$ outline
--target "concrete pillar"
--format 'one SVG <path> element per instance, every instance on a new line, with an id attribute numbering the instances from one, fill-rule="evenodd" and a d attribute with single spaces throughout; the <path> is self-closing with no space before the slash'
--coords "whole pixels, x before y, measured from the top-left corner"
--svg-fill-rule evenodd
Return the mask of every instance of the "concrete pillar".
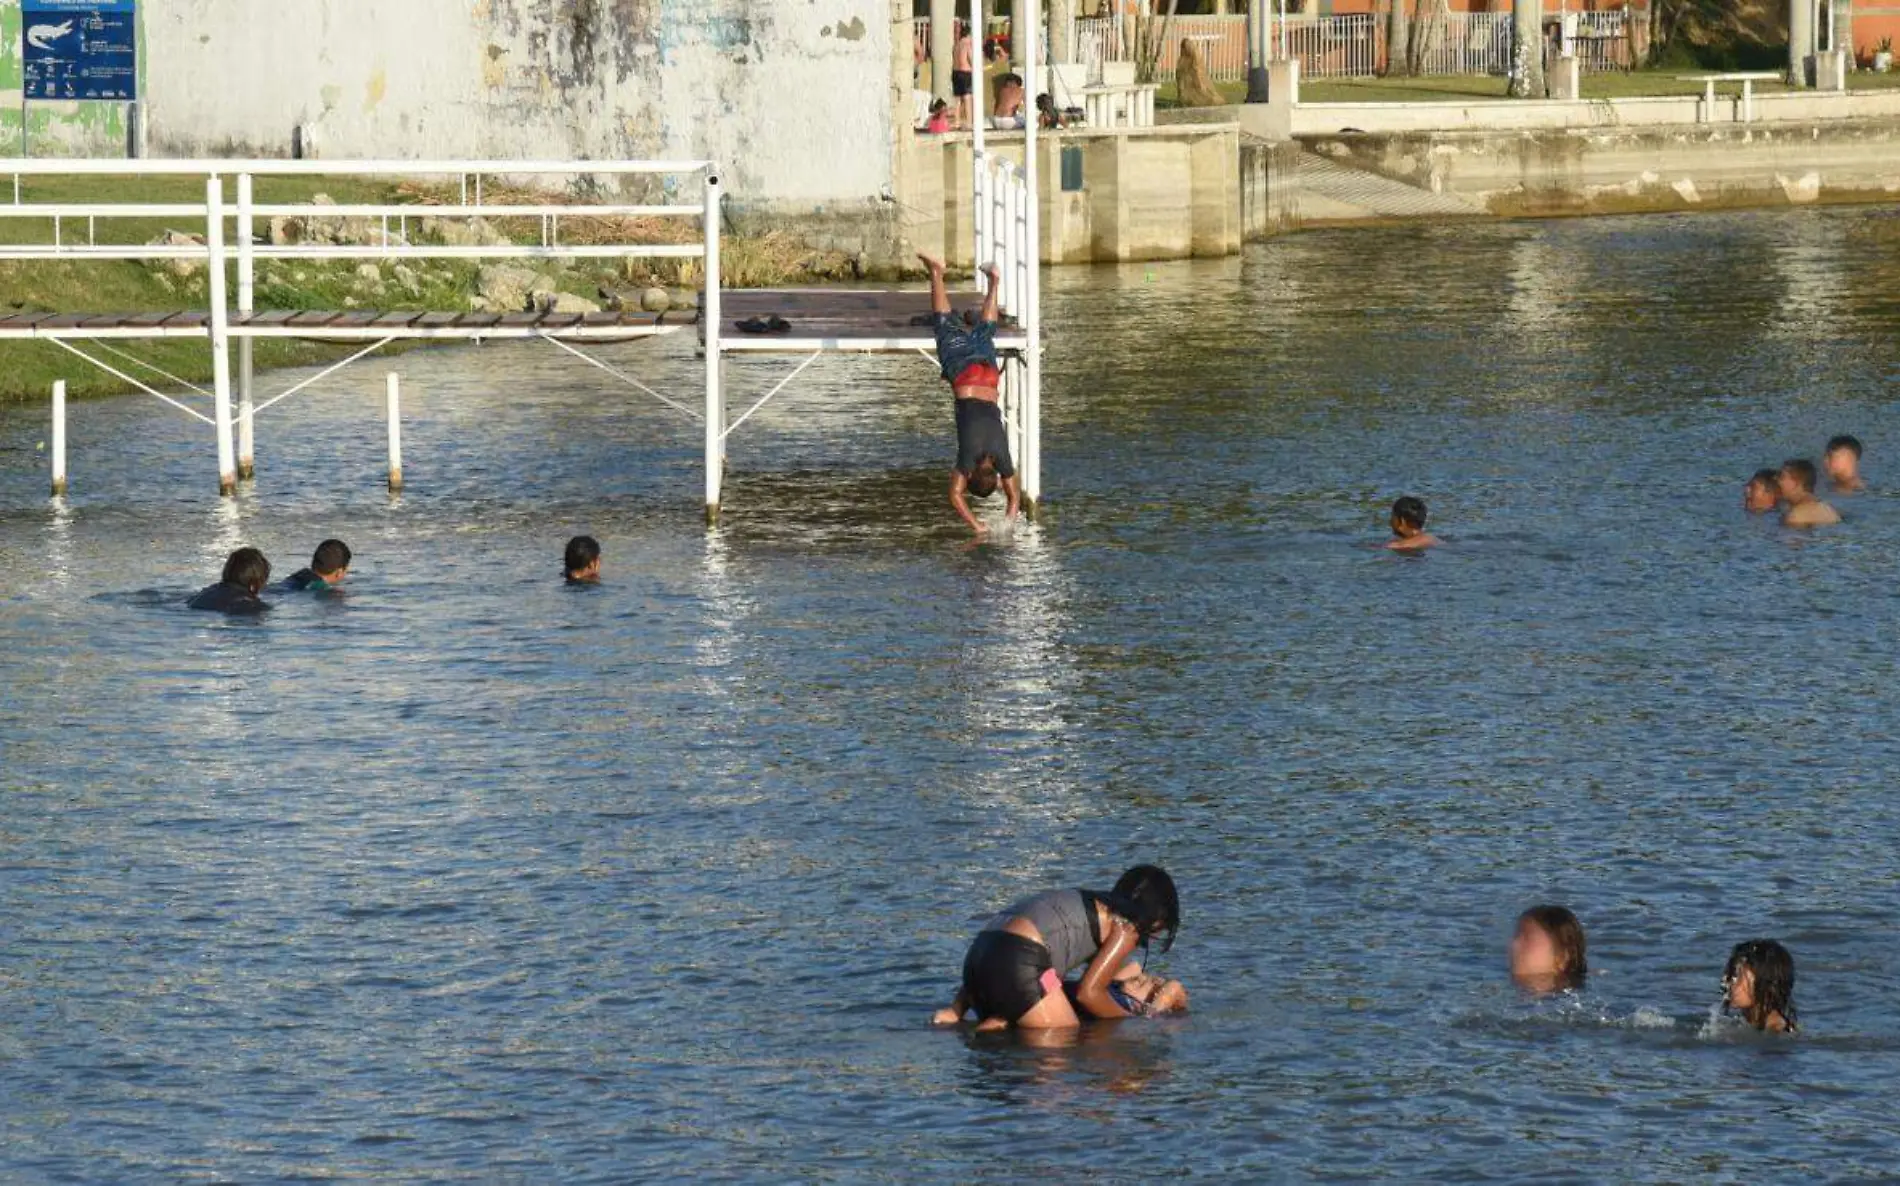
<path id="1" fill-rule="evenodd" d="M 1010 56 L 1011 69 L 1020 74 L 1025 74 L 1027 60 L 1028 36 L 1033 35 L 1030 0 L 1010 0 Z"/>
<path id="2" fill-rule="evenodd" d="M 1047 0 L 1045 7 L 1048 15 L 1049 37 L 1047 65 L 1065 65 L 1075 63 L 1076 53 L 1072 37 L 1075 14 L 1075 0 Z"/>
<path id="3" fill-rule="evenodd" d="M 1237 135 L 1230 130 L 1197 138 L 1189 148 L 1191 221 L 1191 251 L 1195 257 L 1220 257 L 1236 253 L 1241 245 L 1240 212 L 1236 198 L 1238 191 L 1239 148 Z"/>
<path id="4" fill-rule="evenodd" d="M 931 30 L 929 48 L 933 96 L 949 103 L 954 103 L 951 77 L 954 60 L 955 30 L 957 5 L 954 0 L 930 0 Z"/>
<path id="5" fill-rule="evenodd" d="M 1814 43 L 1813 0 L 1789 0 L 1789 39 L 1787 81 L 1790 87 L 1805 87 L 1809 85 L 1808 66 Z"/>
<path id="6" fill-rule="evenodd" d="M 1580 82 L 1580 60 L 1574 55 L 1564 55 L 1554 62 L 1548 79 L 1549 97 L 1554 100 L 1577 101 L 1581 99 Z"/>
<path id="7" fill-rule="evenodd" d="M 1090 245 L 1091 257 L 1098 262 L 1128 259 L 1127 230 L 1130 219 L 1125 188 L 1130 181 L 1127 157 L 1128 137 L 1120 135 L 1088 137 L 1085 152 L 1085 172 L 1088 180 Z"/>
<path id="8" fill-rule="evenodd" d="M 1267 63 L 1270 57 L 1268 36 L 1270 19 L 1269 0 L 1247 0 L 1246 24 L 1247 58 L 1248 69 L 1246 103 L 1259 104 L 1268 102 L 1269 86 Z"/>
<path id="9" fill-rule="evenodd" d="M 1828 50 L 1815 54 L 1815 84 L 1817 89 L 1824 91 L 1841 92 L 1847 89 L 1851 60 L 1846 50 Z"/>

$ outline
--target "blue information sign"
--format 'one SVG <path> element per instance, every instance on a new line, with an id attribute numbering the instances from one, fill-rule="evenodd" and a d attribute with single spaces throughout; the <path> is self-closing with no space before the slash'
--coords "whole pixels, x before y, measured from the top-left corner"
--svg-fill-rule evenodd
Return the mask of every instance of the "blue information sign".
<path id="1" fill-rule="evenodd" d="M 136 19 L 135 0 L 25 0 L 23 7 L 24 97 L 29 100 L 134 100 L 137 96 Z"/>

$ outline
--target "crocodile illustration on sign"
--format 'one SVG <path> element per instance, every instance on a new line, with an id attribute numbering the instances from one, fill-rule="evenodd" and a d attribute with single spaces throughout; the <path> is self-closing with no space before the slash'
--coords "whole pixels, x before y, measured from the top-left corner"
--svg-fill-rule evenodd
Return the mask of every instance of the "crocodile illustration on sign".
<path id="1" fill-rule="evenodd" d="M 44 51 L 52 48 L 52 43 L 70 34 L 73 29 L 73 21 L 68 20 L 56 25 L 46 24 L 30 26 L 26 31 L 26 40 L 32 48 Z"/>

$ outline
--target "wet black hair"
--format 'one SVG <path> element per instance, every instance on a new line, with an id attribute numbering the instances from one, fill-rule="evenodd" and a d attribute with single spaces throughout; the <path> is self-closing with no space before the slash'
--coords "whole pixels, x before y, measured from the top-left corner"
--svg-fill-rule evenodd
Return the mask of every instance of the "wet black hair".
<path id="1" fill-rule="evenodd" d="M 1845 449 L 1851 451 L 1857 460 L 1861 457 L 1863 450 L 1860 442 L 1855 436 L 1842 434 L 1832 437 L 1827 443 L 1825 452 L 1830 454 L 1839 449 Z"/>
<path id="2" fill-rule="evenodd" d="M 224 566 L 221 579 L 225 583 L 236 585 L 255 591 L 268 583 L 272 566 L 261 551 L 253 547 L 244 547 L 231 552 Z"/>
<path id="3" fill-rule="evenodd" d="M 1779 474 L 1777 470 L 1770 468 L 1764 468 L 1756 471 L 1749 480 L 1747 485 L 1764 485 L 1773 491 L 1778 489 Z"/>
<path id="4" fill-rule="evenodd" d="M 1422 530 L 1427 522 L 1428 510 L 1424 501 L 1412 496 L 1404 496 L 1394 502 L 1391 513 L 1394 518 L 1416 529 Z"/>
<path id="5" fill-rule="evenodd" d="M 966 477 L 968 489 L 978 497 L 988 497 L 996 492 L 999 482 L 995 459 L 986 455 L 979 459 L 975 467 Z"/>
<path id="6" fill-rule="evenodd" d="M 352 553 L 346 544 L 336 539 L 327 539 L 318 545 L 313 555 L 311 567 L 314 572 L 319 574 L 335 572 L 348 567 L 352 560 Z"/>
<path id="7" fill-rule="evenodd" d="M 1111 910 L 1135 925 L 1145 950 L 1151 939 L 1166 932 L 1159 949 L 1164 953 L 1171 948 L 1180 925 L 1180 911 L 1177 891 L 1171 876 L 1159 866 L 1143 864 L 1131 868 L 1122 874 L 1111 893 L 1103 898 Z"/>
<path id="8" fill-rule="evenodd" d="M 1526 909 L 1519 917 L 1519 922 L 1530 921 L 1546 933 L 1557 950 L 1562 964 L 1559 979 L 1561 987 L 1572 989 L 1581 988 L 1588 973 L 1586 936 L 1580 920 L 1571 910 L 1561 905 L 1545 904 Z"/>
<path id="9" fill-rule="evenodd" d="M 1795 968 L 1791 954 L 1779 942 L 1768 939 L 1753 939 L 1737 944 L 1731 952 L 1724 970 L 1724 988 L 1733 981 L 1744 966 L 1753 971 L 1753 1005 L 1743 1013 L 1749 1025 L 1762 1030 L 1770 1013 L 1779 1013 L 1791 1032 L 1796 1028 L 1796 1011 L 1794 1002 Z"/>
<path id="10" fill-rule="evenodd" d="M 572 537 L 566 546 L 564 563 L 566 574 L 571 575 L 584 570 L 600 557 L 601 549 L 597 539 L 587 535 Z"/>
<path id="11" fill-rule="evenodd" d="M 1781 473 L 1793 475 L 1804 491 L 1811 493 L 1816 488 L 1817 472 L 1815 465 L 1807 459 L 1789 459 L 1782 464 Z"/>

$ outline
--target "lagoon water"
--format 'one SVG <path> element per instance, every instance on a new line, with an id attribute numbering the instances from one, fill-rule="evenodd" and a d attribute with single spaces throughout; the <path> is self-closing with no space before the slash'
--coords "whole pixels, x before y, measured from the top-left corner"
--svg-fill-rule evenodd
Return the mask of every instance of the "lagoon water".
<path id="1" fill-rule="evenodd" d="M 220 505 L 207 433 L 149 399 L 75 405 L 70 503 L 44 499 L 44 407 L 0 411 L 0 1174 L 9 1180 L 178 1181 L 317 1177 L 481 1180 L 1082 1178 L 1768 1180 L 1889 1176 L 1900 1171 L 1900 798 L 1896 798 L 1900 523 L 1900 211 L 1872 209 L 1301 234 L 1254 247 L 1240 260 L 1051 273 L 1046 518 L 992 546 L 966 548 L 940 501 L 951 446 L 948 400 L 922 360 L 825 360 L 737 435 L 726 526 L 700 527 L 696 426 L 544 346 L 406 355 L 408 494 L 381 491 L 378 371 L 346 372 L 262 418 L 256 486 Z M 1192 988 L 1191 1016 L 1096 1029 L 1051 1049 L 927 1028 L 983 915 L 1044 885 L 1104 885 L 1137 860 L 1165 863 L 1183 885 L 1185 929 L 1160 965 Z M 1871 491 L 1843 501 L 1844 525 L 1805 537 L 1741 514 L 1741 479 L 1846 430 L 1867 442 Z M 284 601 L 262 622 L 221 621 L 178 608 L 234 545 L 257 543 L 286 574 L 327 534 L 357 551 L 347 598 Z M 1501 954 L 1515 913 L 1545 899 L 1579 910 L 1597 971 L 1580 1000 L 1529 1003 L 1504 982 Z M 1779 936 L 1798 958 L 1802 1037 L 1764 1042 L 1710 1019 L 1729 945 Z M 1377 551 L 1385 504 L 1421 494 L 1448 546 L 1412 559 Z M 691 348 L 679 340 L 610 351 L 661 388 L 693 391 Z M 578 592 L 558 582 L 561 541 L 586 529 L 606 545 L 607 584 Z M 788 363 L 734 364 L 740 408 Z"/>

